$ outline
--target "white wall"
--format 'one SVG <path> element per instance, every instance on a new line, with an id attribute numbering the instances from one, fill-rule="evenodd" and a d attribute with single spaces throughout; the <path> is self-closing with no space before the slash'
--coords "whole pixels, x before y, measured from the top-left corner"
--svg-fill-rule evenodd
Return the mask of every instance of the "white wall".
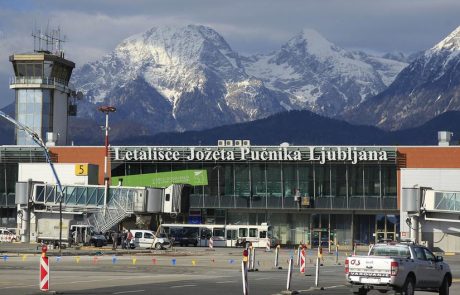
<path id="1" fill-rule="evenodd" d="M 402 199 L 402 188 L 425 187 L 430 187 L 434 190 L 453 191 L 460 192 L 460 169 L 433 169 L 403 168 L 401 171 L 401 188 L 400 195 Z M 456 222 L 426 220 L 422 219 L 420 222 L 419 236 L 421 237 L 421 241 L 427 241 L 429 246 L 436 250 L 441 250 L 447 252 L 460 252 L 460 223 Z M 410 229 L 406 223 L 407 213 L 401 211 L 400 215 L 401 229 L 401 234 L 410 232 Z"/>
<path id="2" fill-rule="evenodd" d="M 55 184 L 56 182 L 55 178 L 52 172 L 50 165 L 47 163 L 19 163 L 18 176 L 18 182 L 25 182 L 29 179 L 36 181 L 42 181 L 47 183 L 51 183 Z M 96 175 L 97 178 L 97 173 L 88 173 L 88 176 L 75 175 L 75 164 L 71 163 L 54 164 L 55 169 L 58 176 L 62 185 L 86 185 L 97 184 L 97 179 L 93 179 L 92 175 Z M 97 165 L 88 165 L 88 170 L 97 170 Z"/>

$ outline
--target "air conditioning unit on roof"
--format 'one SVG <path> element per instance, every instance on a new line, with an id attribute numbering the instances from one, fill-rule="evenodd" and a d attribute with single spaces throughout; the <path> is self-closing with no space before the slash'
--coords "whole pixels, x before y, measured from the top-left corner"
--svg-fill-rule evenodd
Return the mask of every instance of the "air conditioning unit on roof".
<path id="1" fill-rule="evenodd" d="M 218 147 L 224 147 L 225 145 L 225 140 L 218 140 Z"/>
<path id="2" fill-rule="evenodd" d="M 234 144 L 236 147 L 241 147 L 242 145 L 242 140 L 236 140 L 235 139 Z"/>
<path id="3" fill-rule="evenodd" d="M 243 140 L 242 143 L 242 145 L 247 147 L 250 146 L 250 140 Z"/>
<path id="4" fill-rule="evenodd" d="M 225 142 L 225 146 L 230 147 L 234 146 L 233 145 L 233 140 L 226 140 Z"/>

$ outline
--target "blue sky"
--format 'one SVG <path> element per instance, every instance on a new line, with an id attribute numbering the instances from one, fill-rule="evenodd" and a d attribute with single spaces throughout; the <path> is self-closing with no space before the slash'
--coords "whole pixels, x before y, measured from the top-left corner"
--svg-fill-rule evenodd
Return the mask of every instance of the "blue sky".
<path id="1" fill-rule="evenodd" d="M 151 0 L 87 0 L 69 1 L 47 0 L 26 0 L 16 1 L 0 0 L 0 108 L 13 100 L 13 91 L 8 89 L 8 80 L 12 73 L 12 68 L 7 57 L 14 52 L 25 52 L 33 50 L 33 40 L 30 36 L 34 26 L 45 28 L 48 23 L 53 27 L 60 26 L 68 40 L 64 47 L 67 57 L 81 66 L 86 62 L 97 59 L 109 52 L 123 39 L 133 34 L 145 31 L 153 26 L 191 24 L 200 24 L 210 26 L 221 34 L 235 51 L 244 54 L 268 52 L 277 49 L 290 38 L 304 28 L 311 28 L 316 30 L 332 42 L 347 49 L 359 49 L 377 53 L 398 51 L 411 53 L 426 49 L 438 42 L 460 25 L 460 0 L 454 0 L 254 0 L 165 0 L 161 1 Z"/>

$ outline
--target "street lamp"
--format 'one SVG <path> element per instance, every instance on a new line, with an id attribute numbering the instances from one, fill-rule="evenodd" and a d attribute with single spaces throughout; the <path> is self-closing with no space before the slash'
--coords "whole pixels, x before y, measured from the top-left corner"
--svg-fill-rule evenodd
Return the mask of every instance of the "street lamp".
<path id="1" fill-rule="evenodd" d="M 98 110 L 104 113 L 106 118 L 105 129 L 104 127 L 105 133 L 105 150 L 104 171 L 104 202 L 103 213 L 105 216 L 106 210 L 108 193 L 109 189 L 109 181 L 107 169 L 108 169 L 108 164 L 109 148 L 108 150 L 109 142 L 109 113 L 117 111 L 116 110 L 116 108 L 112 106 L 102 106 L 98 108 Z"/>

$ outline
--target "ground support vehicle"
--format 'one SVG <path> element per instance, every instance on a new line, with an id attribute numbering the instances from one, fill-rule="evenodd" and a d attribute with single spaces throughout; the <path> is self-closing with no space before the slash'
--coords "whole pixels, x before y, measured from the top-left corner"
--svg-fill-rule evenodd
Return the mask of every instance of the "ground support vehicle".
<path id="1" fill-rule="evenodd" d="M 452 276 L 449 265 L 443 261 L 443 257 L 434 255 L 430 250 L 423 246 L 410 243 L 403 243 L 390 242 L 375 244 L 370 250 L 367 256 L 351 256 L 346 258 L 345 265 L 345 271 L 346 279 L 349 284 L 354 294 L 367 294 L 368 291 L 374 289 L 384 292 L 393 290 L 398 294 L 404 294 L 413 295 L 415 290 L 437 292 L 441 295 L 448 295 L 452 280 Z"/>
<path id="2" fill-rule="evenodd" d="M 167 249 L 171 248 L 171 243 L 168 237 L 164 233 L 157 235 L 152 231 L 148 230 L 131 230 L 133 238 L 130 242 L 129 246 L 131 249 L 138 248 L 155 248 L 156 250 Z"/>
<path id="3" fill-rule="evenodd" d="M 14 242 L 18 241 L 18 238 L 16 234 L 10 230 L 6 228 L 0 228 L 0 242 Z"/>

